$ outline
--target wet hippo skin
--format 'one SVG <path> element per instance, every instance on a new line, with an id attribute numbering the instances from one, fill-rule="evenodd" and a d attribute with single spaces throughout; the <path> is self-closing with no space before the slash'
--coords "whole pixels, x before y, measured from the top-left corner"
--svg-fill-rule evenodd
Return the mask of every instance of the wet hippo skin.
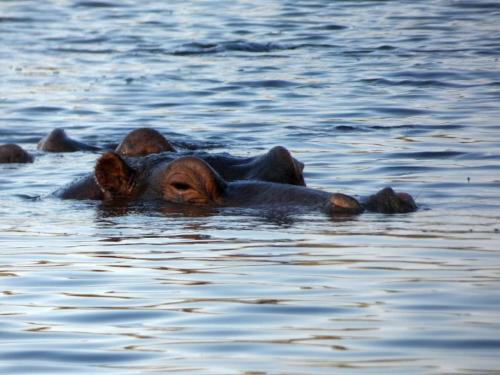
<path id="1" fill-rule="evenodd" d="M 305 186 L 302 172 L 304 167 L 303 163 L 293 158 L 287 149 L 278 145 L 265 154 L 259 156 L 245 158 L 237 157 L 227 154 L 211 154 L 204 152 L 188 152 L 180 153 L 168 152 L 140 157 L 123 158 L 116 153 L 110 153 L 120 160 L 137 175 L 139 180 L 145 178 L 160 166 L 164 167 L 176 159 L 185 156 L 195 156 L 202 159 L 227 181 L 247 179 L 282 183 Z M 100 200 L 104 199 L 103 194 L 95 182 L 94 173 L 90 173 L 58 190 L 53 194 L 64 199 L 91 199 Z"/>
<path id="2" fill-rule="evenodd" d="M 5 144 L 0 146 L 0 163 L 32 163 L 35 158 L 18 145 L 14 144 Z"/>

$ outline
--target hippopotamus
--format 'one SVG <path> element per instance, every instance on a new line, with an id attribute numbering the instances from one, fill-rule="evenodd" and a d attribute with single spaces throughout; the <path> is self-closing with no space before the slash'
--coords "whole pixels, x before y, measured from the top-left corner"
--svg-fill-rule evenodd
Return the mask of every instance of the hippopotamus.
<path id="1" fill-rule="evenodd" d="M 101 193 L 101 199 L 109 201 L 136 200 L 156 200 L 187 205 L 221 207 L 299 207 L 303 209 L 319 209 L 331 215 L 355 215 L 367 210 L 386 213 L 404 213 L 414 211 L 418 208 L 409 193 L 397 193 L 391 188 L 386 188 L 371 196 L 363 203 L 358 202 L 355 198 L 341 193 L 331 193 L 306 187 L 305 184 L 289 184 L 253 179 L 227 181 L 214 167 L 218 164 L 210 165 L 210 158 L 203 159 L 195 155 L 185 155 L 172 160 L 153 158 L 143 159 L 135 165 L 114 152 L 107 152 L 96 161 L 94 176 L 96 184 Z M 270 152 L 285 152 L 284 147 Z"/>
<path id="2" fill-rule="evenodd" d="M 94 173 L 89 173 L 55 192 L 56 196 L 65 199 L 82 199 L 103 200 L 107 198 L 106 192 L 97 182 L 96 173 L 111 173 L 112 169 L 103 170 L 100 166 L 104 160 L 112 155 L 117 165 L 130 172 L 131 183 L 137 184 L 147 176 L 153 169 L 157 169 L 161 166 L 166 166 L 179 157 L 194 156 L 203 160 L 221 176 L 227 181 L 244 180 L 258 180 L 271 182 L 305 186 L 303 175 L 304 164 L 292 157 L 289 151 L 281 146 L 276 146 L 266 153 L 262 155 L 251 157 L 238 157 L 227 154 L 212 154 L 197 151 L 181 152 L 166 152 L 140 157 L 125 157 L 116 152 L 106 153 L 98 160 Z M 137 198 L 135 191 L 131 191 L 126 196 L 129 200 Z M 108 177 L 113 179 L 113 173 Z M 125 197 L 122 193 L 121 198 Z"/>
<path id="3" fill-rule="evenodd" d="M 116 146 L 115 151 L 120 154 L 126 156 L 143 156 L 149 154 L 164 152 L 175 152 L 174 148 L 166 138 L 156 130 L 148 128 L 138 128 L 128 133 L 118 146 Z M 40 140 L 37 146 L 38 150 L 49 152 L 65 152 L 88 151 L 108 151 L 115 146 L 101 148 L 78 141 L 68 136 L 64 129 L 56 128 Z"/>
<path id="4" fill-rule="evenodd" d="M 303 186 L 264 181 L 250 180 L 226 181 L 207 161 L 195 156 L 184 156 L 170 162 L 153 164 L 140 171 L 134 170 L 117 153 L 106 153 L 97 160 L 95 171 L 95 179 L 104 196 L 107 200 L 138 198 L 148 200 L 163 200 L 167 202 L 194 205 L 202 205 L 222 207 L 234 207 L 287 206 L 313 208 L 318 208 L 331 215 L 346 214 L 361 214 L 365 209 L 385 213 L 402 213 L 414 211 L 417 207 L 412 197 L 407 193 L 397 193 L 391 188 L 386 188 L 371 196 L 362 204 L 352 197 L 341 193 L 331 193 Z"/>
<path id="5" fill-rule="evenodd" d="M 159 200 L 172 203 L 207 206 L 230 207 L 283 206 L 318 207 L 332 214 L 337 213 L 358 214 L 365 209 L 353 198 L 343 194 L 332 194 L 302 186 L 255 180 L 241 180 L 228 182 L 213 168 L 204 160 L 195 156 L 184 156 L 169 162 L 153 163 L 140 170 L 132 168 L 117 153 L 106 153 L 97 160 L 95 170 L 95 180 L 102 192 L 105 200 L 139 199 L 144 200 Z"/>
<path id="6" fill-rule="evenodd" d="M 34 157 L 18 145 L 14 144 L 5 144 L 0 146 L 0 163 L 31 163 L 34 161 Z"/>

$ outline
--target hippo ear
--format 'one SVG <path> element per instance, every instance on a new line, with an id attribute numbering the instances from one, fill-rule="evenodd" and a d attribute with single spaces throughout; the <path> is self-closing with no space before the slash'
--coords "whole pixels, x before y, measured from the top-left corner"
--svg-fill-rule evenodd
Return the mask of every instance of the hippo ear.
<path id="1" fill-rule="evenodd" d="M 134 169 L 127 165 L 125 161 L 117 154 L 113 152 L 108 152 L 104 154 L 97 160 L 95 170 L 95 179 L 97 184 L 104 194 L 106 199 L 126 198 L 132 195 L 136 173 Z"/>
<path id="2" fill-rule="evenodd" d="M 249 177 L 252 178 L 265 181 L 290 184 L 295 185 L 306 186 L 302 173 L 304 168 L 304 164 L 292 157 L 290 151 L 281 146 L 274 146 L 269 152 L 258 159 L 254 165 L 253 172 Z"/>
<path id="3" fill-rule="evenodd" d="M 304 164 L 293 157 L 292 156 L 289 150 L 282 146 L 275 146 L 270 150 L 268 154 L 277 161 L 278 161 L 285 174 L 286 183 L 297 185 L 306 186 L 303 175 Z"/>
<path id="4" fill-rule="evenodd" d="M 171 202 L 196 204 L 200 205 L 213 204 L 218 203 L 227 186 L 224 180 L 205 162 L 198 158 L 189 156 L 177 159 L 168 165 L 168 167 L 162 172 L 161 181 L 162 194 L 164 199 Z"/>

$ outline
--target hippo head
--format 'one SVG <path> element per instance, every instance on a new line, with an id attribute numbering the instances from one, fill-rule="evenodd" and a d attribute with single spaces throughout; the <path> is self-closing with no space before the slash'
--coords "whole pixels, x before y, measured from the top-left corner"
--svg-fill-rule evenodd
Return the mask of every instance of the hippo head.
<path id="1" fill-rule="evenodd" d="M 130 167 L 117 153 L 106 153 L 97 162 L 95 172 L 95 180 L 102 191 L 105 199 L 158 199 L 168 202 L 202 206 L 261 207 L 276 207 L 287 208 L 301 207 L 300 212 L 307 208 L 318 208 L 332 215 L 350 214 L 358 214 L 364 211 L 360 204 L 353 198 L 343 194 L 333 194 L 301 186 L 261 181 L 244 181 L 226 182 L 211 166 L 201 159 L 193 156 L 181 157 L 170 162 L 156 164 L 146 171 L 138 171 Z"/>
<path id="2" fill-rule="evenodd" d="M 115 152 L 125 156 L 141 156 L 169 151 L 170 152 L 176 152 L 174 148 L 162 134 L 155 130 L 150 128 L 140 128 L 134 130 L 127 134 L 127 135 L 117 147 Z"/>
<path id="3" fill-rule="evenodd" d="M 206 161 L 194 156 L 186 156 L 155 163 L 136 169 L 130 166 L 117 153 L 109 152 L 98 158 L 95 170 L 95 180 L 105 199 L 127 199 L 162 200 L 166 202 L 185 204 L 189 206 L 266 207 L 285 209 L 295 212 L 302 212 L 306 209 L 316 208 L 332 216 L 355 215 L 367 210 L 384 213 L 403 213 L 415 211 L 417 207 L 411 195 L 386 188 L 369 198 L 362 205 L 353 197 L 339 193 L 331 193 L 302 186 L 265 181 L 245 180 L 226 182 Z"/>

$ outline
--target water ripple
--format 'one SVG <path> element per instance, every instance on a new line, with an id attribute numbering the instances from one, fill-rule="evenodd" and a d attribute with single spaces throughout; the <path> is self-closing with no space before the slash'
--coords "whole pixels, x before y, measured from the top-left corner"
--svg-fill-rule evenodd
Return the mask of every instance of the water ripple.
<path id="1" fill-rule="evenodd" d="M 188 55 L 217 53 L 233 51 L 249 52 L 254 53 L 263 53 L 296 48 L 291 46 L 287 46 L 270 42 L 266 43 L 262 43 L 243 41 L 226 41 L 228 42 L 216 43 L 192 43 L 186 44 L 175 50 L 172 54 L 179 55 Z"/>
<path id="2" fill-rule="evenodd" d="M 73 7 L 77 8 L 81 7 L 88 8 L 112 8 L 124 6 L 124 4 L 115 2 L 101 1 L 78 1 L 74 3 Z"/>
<path id="3" fill-rule="evenodd" d="M 0 165 L 0 339 L 0 372 L 7 374 L 90 373 L 120 374 L 159 373 L 220 374 L 497 373 L 500 330 L 498 289 L 500 270 L 500 168 L 498 4 L 490 0 L 417 2 L 367 1 L 133 1 L 99 0 L 45 1 L 0 1 L 0 64 L 2 68 L 0 100 L 0 143 L 16 143 L 35 156 L 35 163 Z M 59 200 L 51 192 L 93 170 L 101 152 L 47 153 L 35 149 L 39 139 L 58 126 L 81 142 L 113 149 L 130 130 L 152 126 L 166 136 L 180 152 L 229 152 L 242 158 L 260 155 L 281 144 L 303 163 L 308 187 L 352 195 L 361 200 L 387 186 L 413 195 L 419 208 L 416 213 L 391 215 L 367 212 L 354 217 L 331 217 L 321 211 L 302 212 L 296 208 L 189 207 L 155 202 L 103 202 Z"/>

